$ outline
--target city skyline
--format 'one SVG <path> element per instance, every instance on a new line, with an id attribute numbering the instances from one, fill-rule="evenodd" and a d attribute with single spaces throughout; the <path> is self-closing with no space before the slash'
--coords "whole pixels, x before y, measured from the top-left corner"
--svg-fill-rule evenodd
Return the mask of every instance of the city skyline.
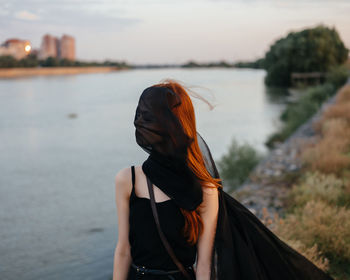
<path id="1" fill-rule="evenodd" d="M 122 60 L 132 63 L 182 63 L 192 60 L 199 62 L 253 60 L 263 56 L 273 42 L 291 31 L 296 31 L 321 24 L 337 29 L 346 46 L 350 48 L 350 34 L 348 14 L 350 14 L 350 3 L 344 0 L 296 1 L 287 4 L 281 0 L 256 1 L 230 0 L 213 1 L 207 0 L 170 1 L 146 0 L 113 2 L 108 0 L 96 1 L 61 1 L 53 0 L 48 3 L 37 0 L 14 0 L 9 3 L 0 0 L 0 23 L 3 27 L 0 31 L 2 42 L 8 38 L 18 38 L 31 41 L 33 48 L 40 47 L 41 38 L 45 33 L 61 35 L 67 33 L 76 38 L 76 51 L 78 60 Z"/>
<path id="2" fill-rule="evenodd" d="M 8 38 L 4 43 L 0 42 L 0 56 L 9 55 L 13 57 L 18 60 L 22 59 L 31 54 L 35 54 L 38 59 L 44 60 L 50 57 L 54 58 L 63 59 L 67 59 L 73 61 L 75 60 L 75 38 L 67 34 L 64 34 L 59 38 L 50 34 L 45 34 L 42 38 L 41 42 L 40 47 L 34 47 L 29 40 L 25 40 L 18 38 Z"/>
<path id="3" fill-rule="evenodd" d="M 64 59 L 75 60 L 75 38 L 66 34 L 63 34 L 61 38 L 57 38 L 56 36 L 52 36 L 51 34 L 45 34 L 42 38 L 41 47 L 40 45 L 39 54 L 39 58 L 41 59 L 45 59 L 49 57 L 59 58 L 60 59 Z"/>

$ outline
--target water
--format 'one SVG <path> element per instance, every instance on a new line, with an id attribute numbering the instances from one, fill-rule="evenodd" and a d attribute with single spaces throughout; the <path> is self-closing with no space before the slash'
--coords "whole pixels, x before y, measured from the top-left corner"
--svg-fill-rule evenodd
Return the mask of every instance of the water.
<path id="1" fill-rule="evenodd" d="M 202 87 L 194 90 L 218 105 L 211 112 L 205 103 L 194 99 L 197 121 L 197 129 L 207 142 L 213 153 L 214 159 L 221 157 L 227 150 L 232 138 L 251 143 L 262 152 L 266 151 L 263 143 L 278 123 L 277 118 L 284 106 L 283 101 L 266 92 L 263 83 L 265 72 L 260 70 L 208 69 L 159 69 L 155 70 L 136 70 L 111 73 L 68 76 L 51 76 L 0 80 L 0 275 L 0 279 L 44 280 L 81 279 L 111 279 L 113 266 L 113 255 L 117 238 L 117 220 L 114 196 L 114 178 L 117 171 L 126 166 L 141 164 L 148 156 L 135 142 L 133 119 L 138 99 L 143 89 L 165 78 L 173 78 Z M 77 114 L 72 119 L 68 114 Z"/>

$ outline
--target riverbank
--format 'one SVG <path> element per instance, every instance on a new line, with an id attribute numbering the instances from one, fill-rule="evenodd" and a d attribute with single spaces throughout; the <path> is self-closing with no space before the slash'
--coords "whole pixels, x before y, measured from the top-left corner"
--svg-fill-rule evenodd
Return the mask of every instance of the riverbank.
<path id="1" fill-rule="evenodd" d="M 124 70 L 127 68 L 115 67 L 44 67 L 40 68 L 6 68 L 0 69 L 0 78 L 12 78 L 32 76 L 60 75 L 74 75 L 78 74 L 99 73 L 105 73 L 119 71 Z"/>
<path id="2" fill-rule="evenodd" d="M 267 157 L 256 166 L 244 184 L 231 194 L 247 207 L 256 215 L 285 242 L 311 260 L 320 268 L 329 272 L 337 280 L 350 279 L 350 268 L 348 264 L 350 260 L 350 243 L 347 237 L 350 233 L 350 156 L 349 152 L 350 138 L 350 80 L 325 102 L 315 115 L 300 127 L 284 142 L 272 150 Z"/>
<path id="3" fill-rule="evenodd" d="M 266 210 L 272 217 L 275 213 L 282 215 L 290 188 L 299 175 L 302 168 L 301 154 L 304 144 L 316 141 L 317 133 L 314 128 L 314 124 L 320 120 L 324 111 L 335 102 L 340 90 L 336 94 L 328 99 L 322 106 L 318 112 L 302 125 L 290 136 L 282 143 L 270 151 L 268 155 L 256 166 L 247 179 L 239 188 L 232 192 L 232 196 L 236 198 L 247 207 L 256 215 L 261 219 L 266 214 Z"/>
<path id="4" fill-rule="evenodd" d="M 299 176 L 303 166 L 301 155 L 304 145 L 317 140 L 318 134 L 314 128 L 315 124 L 321 119 L 324 112 L 330 106 L 334 103 L 342 89 L 338 89 L 338 91 L 324 102 L 319 110 L 284 141 L 271 150 L 267 156 L 255 167 L 246 180 L 239 188 L 232 192 L 232 195 L 239 200 L 256 215 L 261 218 L 265 215 L 266 209 L 272 216 L 276 213 L 282 215 L 286 202 L 286 198 L 292 185 Z M 350 78 L 346 84 L 350 85 Z"/>

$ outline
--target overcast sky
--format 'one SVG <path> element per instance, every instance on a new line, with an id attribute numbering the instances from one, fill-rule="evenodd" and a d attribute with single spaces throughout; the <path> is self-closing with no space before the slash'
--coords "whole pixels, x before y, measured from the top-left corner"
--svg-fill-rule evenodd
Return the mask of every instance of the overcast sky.
<path id="1" fill-rule="evenodd" d="M 0 0 L 0 43 L 10 38 L 30 39 L 34 48 L 39 47 L 43 35 L 48 33 L 59 37 L 65 33 L 76 37 L 77 58 L 85 60 L 101 60 L 108 59 L 125 60 L 130 63 L 182 63 L 191 59 L 203 62 L 222 60 L 232 61 L 243 60 L 251 60 L 261 57 L 275 40 L 291 31 L 314 26 L 322 23 L 338 30 L 347 47 L 350 48 L 350 0 L 344 0 L 171 0 L 69 0 Z"/>

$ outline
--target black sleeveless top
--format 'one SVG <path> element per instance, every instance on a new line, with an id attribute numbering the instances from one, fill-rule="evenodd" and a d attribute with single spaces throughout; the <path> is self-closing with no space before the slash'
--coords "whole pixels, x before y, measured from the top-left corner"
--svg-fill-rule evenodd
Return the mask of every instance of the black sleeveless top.
<path id="1" fill-rule="evenodd" d="M 163 245 L 156 227 L 149 198 L 135 196 L 135 175 L 134 166 L 132 166 L 132 190 L 129 204 L 130 208 L 129 223 L 129 240 L 131 248 L 131 254 L 133 262 L 139 266 L 144 266 L 150 268 L 168 270 L 178 269 L 166 250 Z M 186 242 L 186 238 L 182 234 L 182 229 L 185 223 L 185 219 L 179 207 L 171 199 L 160 202 L 156 202 L 156 207 L 158 212 L 161 228 L 172 248 L 176 256 L 184 266 L 190 266 L 194 264 L 196 257 L 196 253 L 197 249 L 196 245 L 191 246 Z"/>

